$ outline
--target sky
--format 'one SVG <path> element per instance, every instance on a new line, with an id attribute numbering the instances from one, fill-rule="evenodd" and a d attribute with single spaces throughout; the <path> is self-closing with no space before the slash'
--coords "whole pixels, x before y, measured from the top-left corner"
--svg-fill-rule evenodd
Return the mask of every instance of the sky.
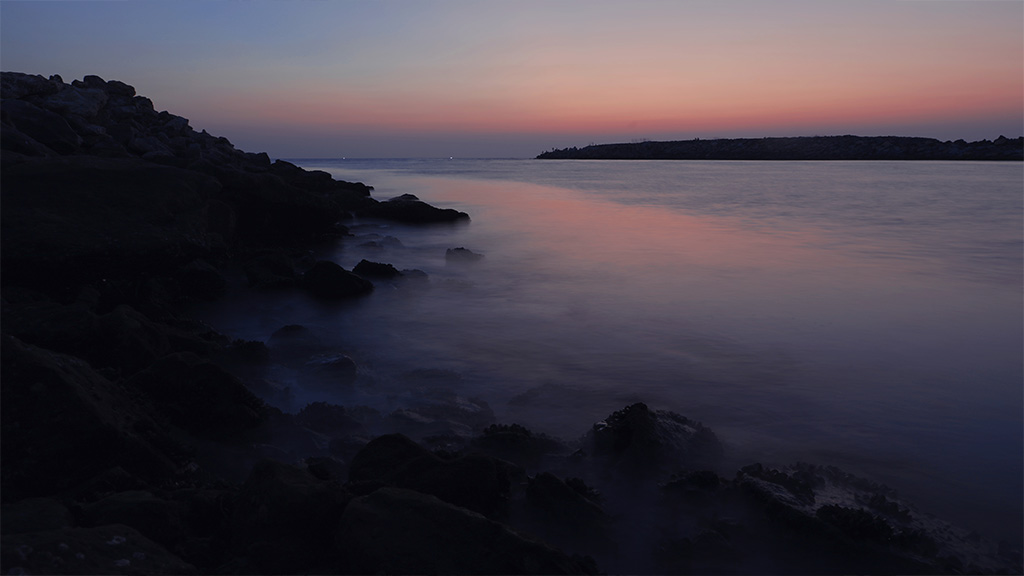
<path id="1" fill-rule="evenodd" d="M 250 1 L 224 0 L 24 2 L 1 0 L 0 5 L 0 69 L 61 77 L 67 82 L 89 75 L 127 82 L 161 109 L 188 118 L 193 128 L 228 138 L 238 148 L 279 158 L 354 157 L 530 157 L 553 148 L 641 140 L 855 134 L 865 136 L 895 135 L 974 140 L 1024 136 L 1024 0 L 560 0 L 364 0 Z"/>

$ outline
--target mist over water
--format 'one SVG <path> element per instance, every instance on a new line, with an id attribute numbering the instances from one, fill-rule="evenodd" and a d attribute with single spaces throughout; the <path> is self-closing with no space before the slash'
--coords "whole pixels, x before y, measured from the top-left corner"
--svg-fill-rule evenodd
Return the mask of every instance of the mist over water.
<path id="1" fill-rule="evenodd" d="M 246 293 L 203 314 L 208 321 L 233 337 L 262 340 L 286 324 L 304 324 L 357 361 L 361 377 L 351 388 L 311 386 L 283 371 L 274 377 L 293 386 L 292 411 L 316 400 L 393 410 L 440 393 L 409 374 L 425 369 L 445 370 L 444 390 L 486 400 L 499 419 L 572 440 L 595 421 L 635 400 L 696 419 L 715 430 L 737 466 L 755 461 L 783 464 L 801 460 L 834 465 L 893 487 L 924 508 L 998 538 L 1021 539 L 1024 442 L 1022 438 L 1022 216 L 1022 166 L 995 163 L 547 161 L 517 160 L 301 160 L 300 166 L 372 185 L 379 200 L 411 192 L 431 204 L 469 212 L 471 224 L 425 227 L 353 221 L 350 237 L 320 255 L 351 269 L 361 258 L 425 271 L 430 280 L 378 284 L 371 296 L 340 305 L 321 305 L 300 294 Z M 477 262 L 445 262 L 445 249 L 463 246 L 485 256 Z"/>

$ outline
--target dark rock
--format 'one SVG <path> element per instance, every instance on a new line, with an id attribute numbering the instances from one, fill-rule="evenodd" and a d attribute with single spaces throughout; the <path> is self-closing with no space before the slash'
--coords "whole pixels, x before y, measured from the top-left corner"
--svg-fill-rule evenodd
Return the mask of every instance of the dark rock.
<path id="1" fill-rule="evenodd" d="M 359 296 L 372 291 L 373 287 L 372 283 L 344 269 L 335 263 L 327 261 L 319 261 L 303 275 L 303 285 L 315 297 L 332 300 L 349 298 Z"/>
<path id="2" fill-rule="evenodd" d="M 344 511 L 336 543 L 343 556 L 342 571 L 348 573 L 436 573 L 459 574 L 566 574 L 597 573 L 596 565 L 585 559 L 571 558 L 563 553 L 511 531 L 503 525 L 430 496 L 407 490 L 392 488 L 382 488 L 367 495 L 354 499 Z"/>
<path id="3" fill-rule="evenodd" d="M 44 97 L 42 101 L 44 107 L 62 114 L 80 116 L 86 118 L 94 118 L 108 101 L 108 95 L 104 90 L 96 88 L 82 88 L 65 85 L 61 90 L 56 93 Z"/>
<path id="4" fill-rule="evenodd" d="M 5 504 L 0 509 L 0 534 L 6 535 L 21 533 L 39 532 L 69 528 L 75 524 L 71 513 L 63 503 L 53 498 L 28 498 Z"/>
<path id="5" fill-rule="evenodd" d="M 490 455 L 513 462 L 522 466 L 533 466 L 537 464 L 547 455 L 569 452 L 568 447 L 560 441 L 544 434 L 536 434 L 520 425 L 514 423 L 510 425 L 493 424 L 484 429 L 482 434 L 474 439 L 472 443 L 474 447 Z"/>
<path id="6" fill-rule="evenodd" d="M 446 262 L 474 262 L 483 258 L 482 254 L 475 253 L 470 250 L 463 247 L 459 247 L 457 248 L 451 248 L 447 249 L 445 254 Z"/>
<path id="7" fill-rule="evenodd" d="M 364 424 L 369 410 L 371 417 L 379 417 L 378 413 L 370 408 L 364 408 L 353 410 L 324 402 L 314 402 L 307 405 L 295 415 L 296 422 L 300 425 L 320 433 L 334 437 L 341 437 L 361 433 L 366 429 Z"/>
<path id="8" fill-rule="evenodd" d="M 323 349 L 324 345 L 318 336 L 305 326 L 295 324 L 284 326 L 273 332 L 267 343 L 272 352 L 295 356 L 303 355 L 308 356 L 315 352 Z"/>
<path id="9" fill-rule="evenodd" d="M 204 199 L 219 188 L 218 183 L 205 175 L 152 164 L 140 160 L 85 157 L 66 157 L 57 159 L 36 159 L 4 167 L 0 175 L 4 192 L 4 209 L 0 216 L 0 232 L 4 283 L 37 287 L 60 300 L 78 292 L 83 285 L 123 279 L 151 278 L 170 275 L 181 266 L 218 249 L 204 230 L 201 218 Z"/>
<path id="10" fill-rule="evenodd" d="M 0 96 L 4 99 L 21 99 L 34 96 L 45 96 L 57 93 L 63 86 L 63 82 L 58 75 L 48 79 L 40 75 L 32 75 L 15 72 L 4 72 L 0 77 Z"/>
<path id="11" fill-rule="evenodd" d="M 719 462 L 724 450 L 713 432 L 698 422 L 693 421 L 673 412 L 661 410 L 652 411 L 644 403 L 636 403 L 612 414 L 606 419 L 595 424 L 584 439 L 585 450 L 592 454 L 608 459 L 625 472 L 641 472 L 659 469 L 666 470 L 677 468 L 701 468 L 715 465 Z"/>
<path id="12" fill-rule="evenodd" d="M 516 473 L 513 465 L 497 459 L 477 454 L 472 454 L 452 459 L 441 459 L 402 434 L 389 434 L 374 439 L 355 455 L 350 465 L 349 478 L 350 482 L 375 482 L 415 490 L 488 516 L 500 517 L 507 513 L 507 504 L 510 492 L 510 476 Z"/>
<path id="13" fill-rule="evenodd" d="M 20 134 L 37 142 L 59 154 L 71 154 L 78 150 L 82 143 L 82 139 L 71 127 L 65 118 L 58 114 L 38 107 L 28 102 L 20 100 L 4 100 L 2 107 L 5 119 Z M 33 149 L 29 143 L 23 143 L 14 150 L 24 153 L 31 153 Z"/>
<path id="14" fill-rule="evenodd" d="M 443 209 L 432 206 L 422 201 L 410 193 L 401 196 L 377 203 L 362 209 L 359 214 L 365 217 L 384 219 L 413 224 L 447 223 L 470 220 L 468 214 L 452 209 Z"/>
<path id="15" fill-rule="evenodd" d="M 144 536 L 171 550 L 184 538 L 185 532 L 178 503 L 158 498 L 151 492 L 139 490 L 115 493 L 84 507 L 82 513 L 84 524 L 88 526 L 100 526 L 112 524 L 120 524 L 132 527 Z"/>
<path id="16" fill-rule="evenodd" d="M 894 536 L 893 528 L 883 519 L 864 510 L 858 509 L 852 509 L 836 505 L 825 505 L 817 509 L 816 514 L 817 518 L 840 529 L 844 534 L 856 540 L 869 540 L 881 543 L 888 543 Z"/>
<path id="17" fill-rule="evenodd" d="M 292 288 L 298 284 L 298 280 L 291 257 L 282 250 L 267 250 L 259 253 L 244 263 L 244 269 L 249 285 L 257 288 L 266 289 Z"/>
<path id="18" fill-rule="evenodd" d="M 48 495 L 69 489 L 110 468 L 120 466 L 143 478 L 155 480 L 173 477 L 182 456 L 176 443 L 163 434 L 148 413 L 148 409 L 120 388 L 100 376 L 81 360 L 27 345 L 12 337 L 4 335 L 2 341 L 0 372 L 3 383 L 3 394 L 0 442 L 4 464 L 1 469 L 5 499 Z"/>
<path id="19" fill-rule="evenodd" d="M 373 278 L 390 279 L 398 277 L 402 275 L 393 265 L 389 264 L 373 262 L 363 259 L 353 268 L 353 273 L 369 278 Z"/>
<path id="20" fill-rule="evenodd" d="M 305 573 L 332 569 L 336 562 L 333 549 L 333 540 L 339 521 L 350 497 L 337 483 L 321 480 L 307 470 L 270 461 L 263 461 L 254 466 L 239 494 L 232 522 L 232 550 L 244 559 L 243 573 L 281 574 L 290 573 Z"/>
<path id="21" fill-rule="evenodd" d="M 69 528 L 51 531 L 17 534 L 5 536 L 0 544 L 2 555 L 1 563 L 6 574 L 122 574 L 129 575 L 196 574 L 195 568 L 128 526 L 114 524 L 89 528 Z"/>
<path id="22" fill-rule="evenodd" d="M 239 380 L 216 365 L 190 353 L 176 353 L 162 358 L 147 369 L 135 375 L 127 382 L 127 386 L 145 393 L 153 401 L 155 410 L 166 417 L 172 424 L 199 436 L 209 438 L 228 438 L 259 426 L 264 419 L 266 407 L 262 400 L 253 395 Z"/>
<path id="23" fill-rule="evenodd" d="M 755 478 L 779 487 L 784 490 L 788 495 L 782 499 L 795 498 L 800 504 L 815 504 L 815 497 L 813 489 L 808 482 L 800 478 L 775 469 L 764 467 L 760 462 L 743 467 L 738 473 L 738 478 L 743 479 Z M 778 495 L 777 490 L 771 489 L 774 494 Z M 763 488 L 763 484 L 758 485 Z"/>
<path id="24" fill-rule="evenodd" d="M 310 372 L 321 379 L 327 379 L 332 383 L 349 384 L 355 379 L 357 368 L 356 363 L 346 355 L 338 353 L 325 353 L 315 355 L 305 362 L 305 368 Z"/>
<path id="25" fill-rule="evenodd" d="M 597 495 L 579 479 L 574 479 L 572 484 L 563 481 L 550 473 L 542 472 L 530 479 L 526 491 L 528 509 L 535 522 L 531 527 L 536 533 L 547 541 L 565 548 L 596 548 L 606 553 L 615 546 L 609 534 L 612 519 L 605 514 L 596 500 Z"/>

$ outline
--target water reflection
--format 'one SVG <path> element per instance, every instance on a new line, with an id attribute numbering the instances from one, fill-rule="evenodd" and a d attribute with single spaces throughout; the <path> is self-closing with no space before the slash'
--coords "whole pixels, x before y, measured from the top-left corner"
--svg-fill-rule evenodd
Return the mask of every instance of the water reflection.
<path id="1" fill-rule="evenodd" d="M 931 508 L 1012 532 L 1020 530 L 1022 347 L 1019 242 L 999 228 L 980 241 L 961 225 L 931 231 L 962 204 L 942 192 L 932 204 L 905 190 L 923 183 L 884 162 L 875 174 L 850 166 L 767 168 L 762 172 L 737 172 L 722 163 L 682 179 L 683 163 L 645 174 L 646 183 L 602 172 L 607 178 L 569 188 L 519 181 L 410 175 L 392 172 L 336 173 L 339 178 L 372 182 L 380 199 L 410 192 L 433 204 L 468 211 L 474 220 L 466 227 L 419 228 L 373 222 L 350 223 L 355 236 L 327 255 L 348 269 L 364 259 L 424 270 L 431 280 L 423 285 L 379 285 L 369 298 L 338 308 L 323 308 L 299 297 L 253 297 L 257 312 L 244 321 L 233 319 L 245 337 L 264 340 L 282 324 L 303 323 L 330 335 L 337 347 L 355 358 L 363 374 L 362 385 L 322 398 L 323 390 L 297 397 L 395 408 L 412 393 L 402 375 L 418 369 L 452 370 L 461 376 L 446 387 L 488 400 L 501 422 L 518 422 L 568 439 L 583 433 L 593 420 L 636 400 L 678 411 L 714 427 L 739 461 L 807 459 L 835 464 L 913 492 L 931 491 Z M 445 261 L 445 250 L 460 245 L 485 255 L 481 261 L 456 265 Z M 985 222 L 997 217 L 971 203 L 971 212 Z M 688 192 L 682 200 L 664 194 L 683 187 Z M 365 242 L 389 236 L 401 242 Z M 972 172 L 959 185 L 981 178 Z M 560 179 L 557 164 L 547 178 Z M 949 186 L 935 178 L 925 186 Z"/>

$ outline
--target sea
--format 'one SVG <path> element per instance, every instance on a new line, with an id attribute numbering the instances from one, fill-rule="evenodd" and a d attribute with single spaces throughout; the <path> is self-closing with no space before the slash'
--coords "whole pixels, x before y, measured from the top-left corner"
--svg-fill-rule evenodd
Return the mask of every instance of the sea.
<path id="1" fill-rule="evenodd" d="M 402 374 L 441 374 L 449 392 L 487 402 L 497 419 L 570 440 L 581 437 L 595 422 L 633 402 L 682 414 L 713 429 L 730 455 L 723 474 L 753 462 L 782 465 L 801 461 L 834 466 L 892 488 L 924 510 L 993 538 L 1021 544 L 1024 519 L 1024 167 L 1021 163 L 909 162 L 609 161 L 441 158 L 437 159 L 290 159 L 304 168 L 326 171 L 337 179 L 370 184 L 378 201 L 409 193 L 435 206 L 468 212 L 469 223 L 425 226 L 354 220 L 346 222 L 351 235 L 315 254 L 350 269 L 363 259 L 424 271 L 427 280 L 380 283 L 369 297 L 325 308 L 301 294 L 246 293 L 207 318 L 219 329 L 239 338 L 264 340 L 286 323 L 315 327 L 358 364 L 361 381 L 335 390 L 303 390 L 299 381 L 291 411 L 316 400 L 391 410 L 430 392 L 410 387 Z M 446 260 L 446 250 L 461 247 L 483 256 L 474 262 Z"/>

